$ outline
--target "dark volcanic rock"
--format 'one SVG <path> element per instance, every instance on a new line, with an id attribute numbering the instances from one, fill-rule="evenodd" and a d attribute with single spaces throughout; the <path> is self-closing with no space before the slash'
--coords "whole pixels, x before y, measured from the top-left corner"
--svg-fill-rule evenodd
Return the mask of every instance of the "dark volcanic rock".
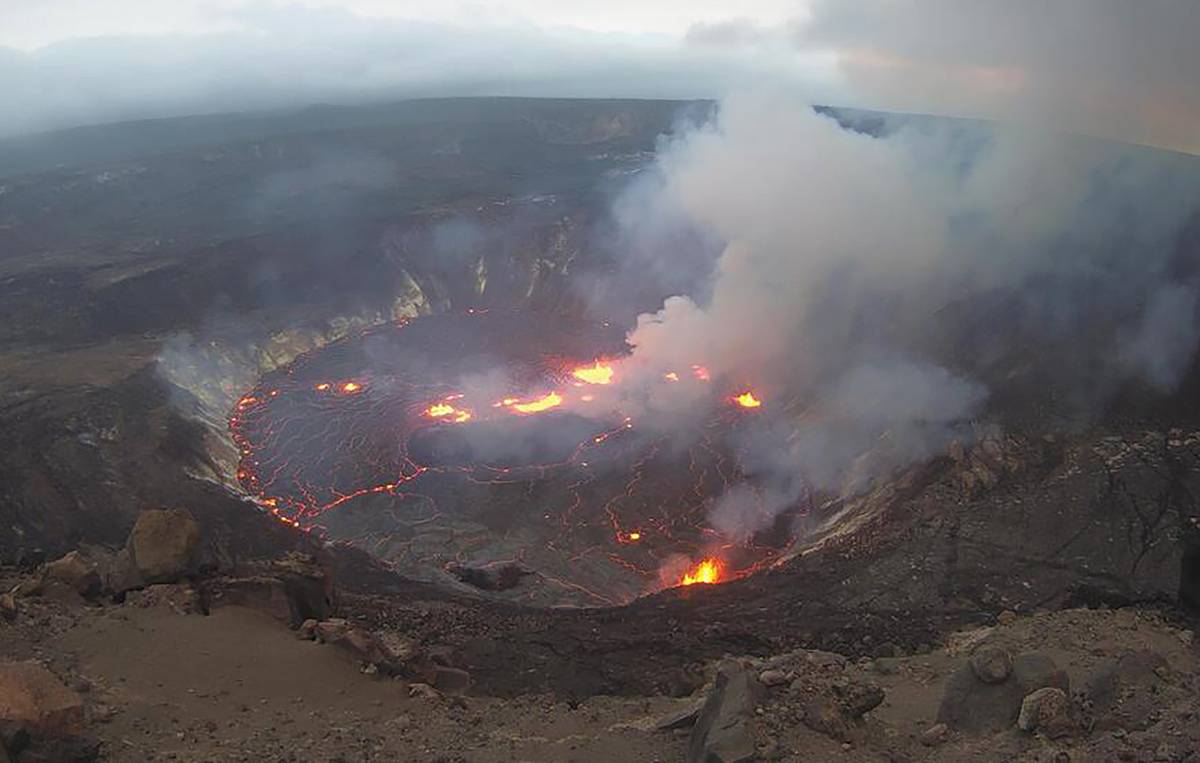
<path id="1" fill-rule="evenodd" d="M 463 582 L 485 591 L 505 591 L 518 586 L 523 578 L 534 573 L 516 564 L 509 563 L 488 567 L 470 567 L 463 565 L 452 565 L 448 570 Z"/>
<path id="2" fill-rule="evenodd" d="M 753 717 L 759 686 L 752 672 L 736 662 L 728 661 L 719 666 L 715 684 L 707 698 L 691 734 L 687 756 L 688 763 L 741 763 L 755 759 L 756 749 L 750 727 Z"/>

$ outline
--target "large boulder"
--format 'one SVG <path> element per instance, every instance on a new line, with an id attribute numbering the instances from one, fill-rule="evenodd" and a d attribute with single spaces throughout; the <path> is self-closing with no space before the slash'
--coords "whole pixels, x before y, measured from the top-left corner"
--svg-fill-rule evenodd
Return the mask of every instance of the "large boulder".
<path id="1" fill-rule="evenodd" d="M 33 733 L 47 735 L 72 735 L 82 733 L 84 717 L 82 701 L 78 694 L 66 687 L 51 673 L 36 661 L 0 663 L 0 721 L 11 722 Z"/>
<path id="2" fill-rule="evenodd" d="M 166 583 L 173 582 L 194 571 L 200 538 L 200 527 L 189 512 L 183 509 L 156 509 L 142 512 L 131 531 L 127 545 L 133 563 L 141 577 L 148 583 Z"/>
<path id="3" fill-rule="evenodd" d="M 728 661 L 719 666 L 715 684 L 708 696 L 692 731 L 686 758 L 687 763 L 744 763 L 756 759 L 756 749 L 750 727 L 760 687 L 754 674 L 737 662 Z"/>

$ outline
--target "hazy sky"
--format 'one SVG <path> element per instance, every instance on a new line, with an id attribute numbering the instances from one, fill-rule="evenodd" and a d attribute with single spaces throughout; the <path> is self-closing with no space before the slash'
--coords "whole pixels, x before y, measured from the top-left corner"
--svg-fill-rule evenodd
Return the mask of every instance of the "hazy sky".
<path id="1" fill-rule="evenodd" d="M 710 97 L 767 86 L 801 93 L 811 101 L 1018 121 L 1194 151 L 1200 148 L 1200 49 L 1193 38 L 1200 27 L 1199 0 L 619 0 L 494 0 L 490 2 L 399 0 L 0 0 L 0 89 L 6 96 L 0 135 L 126 118 L 439 95 Z"/>
<path id="2" fill-rule="evenodd" d="M 721 22 L 736 18 L 752 19 L 765 24 L 780 24 L 802 13 L 805 0 L 744 0 L 736 4 L 721 0 L 493 0 L 472 2 L 461 0 L 294 0 L 259 3 L 254 0 L 104 0 L 5 0 L 0 6 L 0 45 L 28 50 L 72 37 L 133 34 L 198 33 L 235 30 L 243 25 L 234 14 L 255 6 L 339 8 L 367 17 L 432 21 L 474 25 L 482 23 L 568 27 L 605 33 L 681 37 L 692 24 Z"/>

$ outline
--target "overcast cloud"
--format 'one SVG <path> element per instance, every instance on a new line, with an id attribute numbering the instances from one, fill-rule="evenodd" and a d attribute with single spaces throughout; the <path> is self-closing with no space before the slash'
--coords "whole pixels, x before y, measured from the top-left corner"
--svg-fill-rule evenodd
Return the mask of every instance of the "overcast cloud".
<path id="1" fill-rule="evenodd" d="M 367 0 L 110 0 L 103 5 L 83 0 L 6 0 L 0 7 L 0 86 L 7 95 L 0 135 L 129 118 L 339 102 L 450 95 L 717 97 L 763 83 L 797 92 L 814 102 L 1016 121 L 1194 151 L 1200 147 L 1200 88 L 1196 87 L 1200 48 L 1192 39 L 1200 24 L 1200 3 L 1190 0 L 748 0 L 734 5 L 716 0 L 637 2 L 621 0 L 454 2 Z"/>

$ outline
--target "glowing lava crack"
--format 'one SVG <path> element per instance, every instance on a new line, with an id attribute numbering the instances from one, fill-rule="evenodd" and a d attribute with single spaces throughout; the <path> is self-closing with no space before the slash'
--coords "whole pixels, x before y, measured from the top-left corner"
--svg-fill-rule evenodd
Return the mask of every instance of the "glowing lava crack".
<path id="1" fill-rule="evenodd" d="M 245 489 L 282 521 L 364 547 L 409 576 L 447 580 L 453 571 L 515 565 L 532 574 L 513 576 L 514 588 L 490 593 L 536 604 L 614 605 L 664 587 L 727 581 L 771 562 L 791 538 L 781 530 L 734 545 L 723 540 L 705 522 L 712 500 L 741 479 L 734 434 L 763 402 L 749 391 L 719 400 L 709 421 L 687 438 L 641 430 L 613 402 L 621 383 L 622 338 L 609 328 L 529 313 L 480 311 L 378 327 L 319 349 L 270 374 L 238 401 L 230 419 L 231 434 L 242 455 L 237 477 Z M 711 385 L 706 368 L 663 372 L 661 384 Z"/>

